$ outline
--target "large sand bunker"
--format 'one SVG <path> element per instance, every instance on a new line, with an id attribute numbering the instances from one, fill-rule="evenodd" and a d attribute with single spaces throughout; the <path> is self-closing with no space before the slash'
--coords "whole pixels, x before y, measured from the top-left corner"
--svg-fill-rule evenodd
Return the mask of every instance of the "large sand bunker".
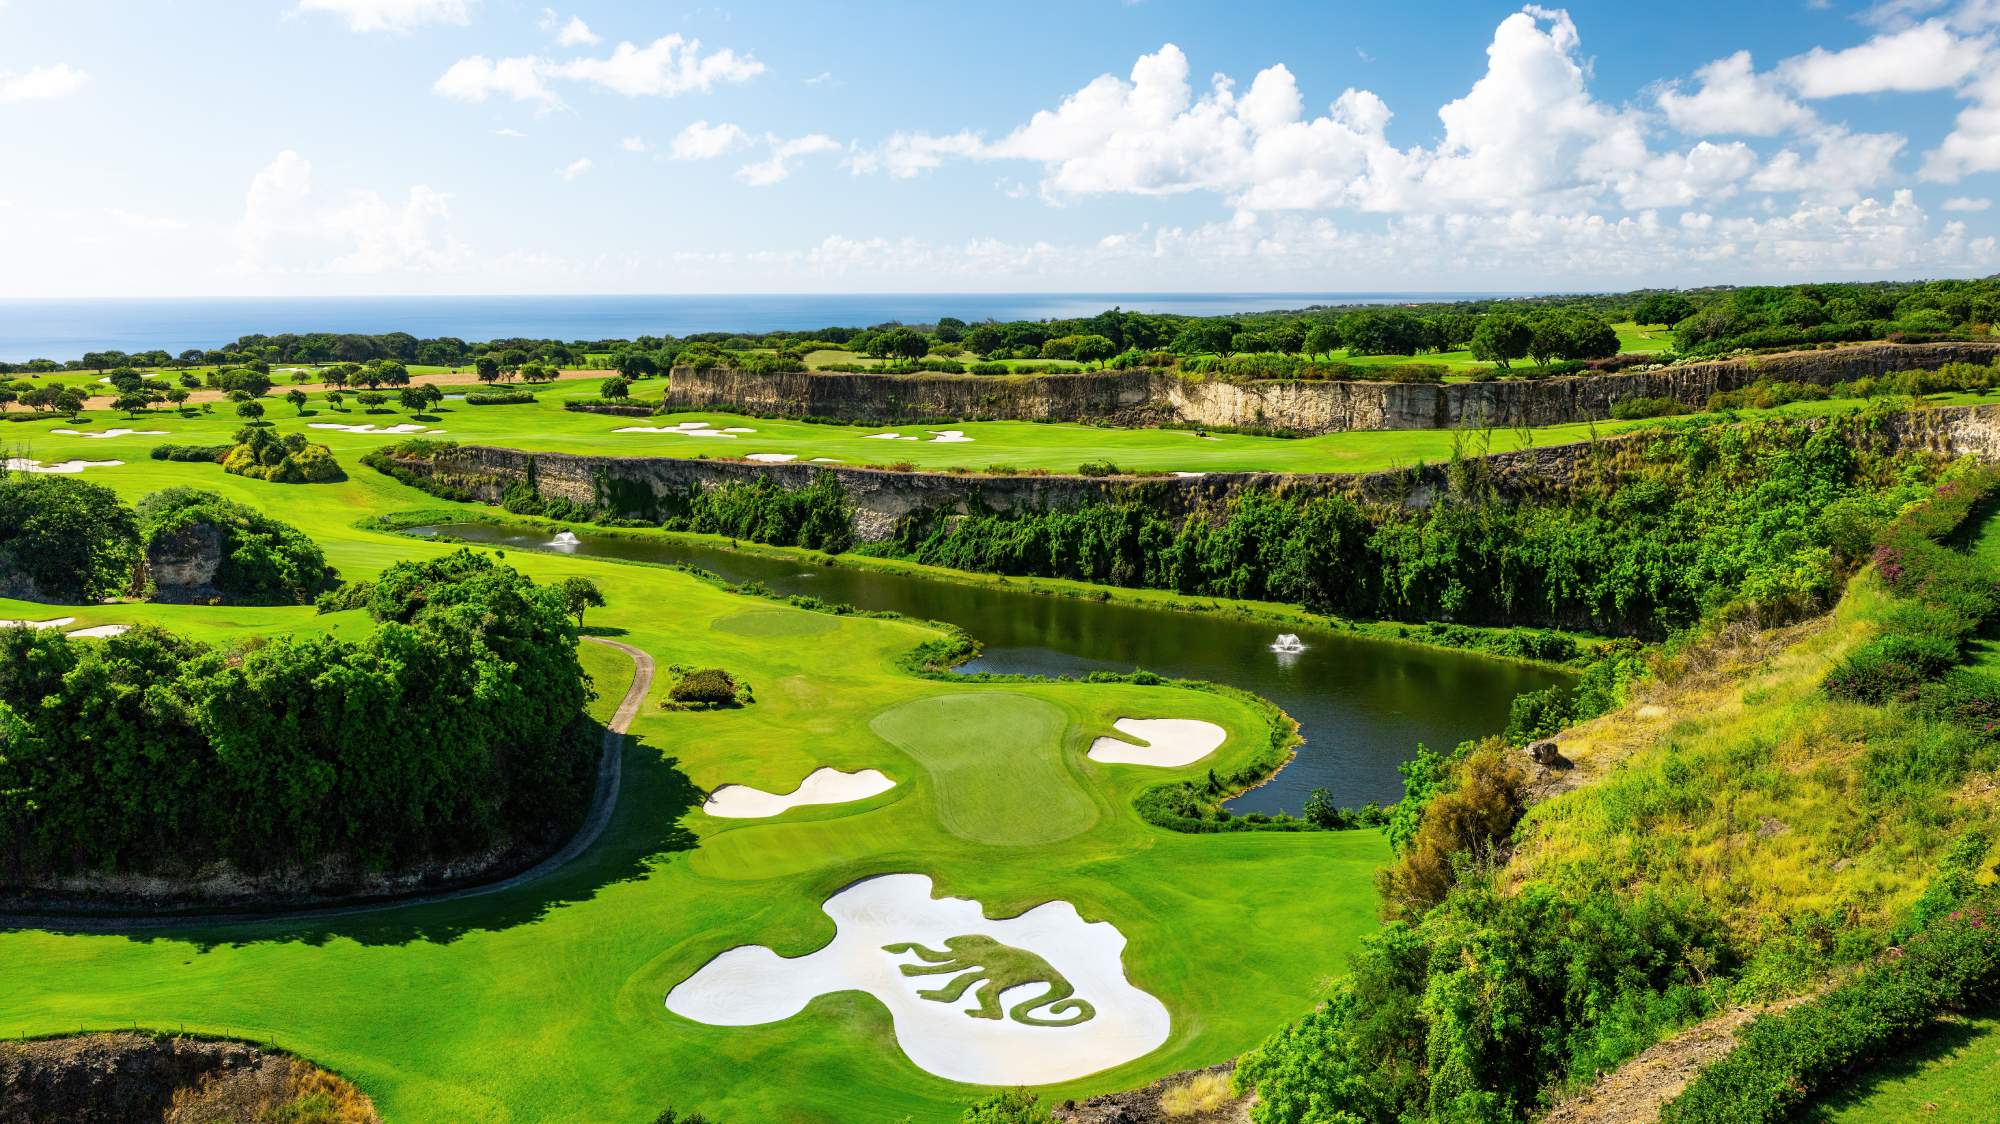
<path id="1" fill-rule="evenodd" d="M 0 621 L 0 629 L 13 628 L 29 628 L 38 629 L 61 628 L 75 622 L 75 617 L 61 617 L 39 621 L 7 619 Z"/>
<path id="2" fill-rule="evenodd" d="M 878 770 L 867 769 L 849 774 L 826 766 L 814 771 L 790 794 L 776 794 L 745 785 L 724 785 L 714 790 L 702 808 L 706 814 L 721 818 L 761 818 L 775 816 L 795 807 L 845 803 L 867 798 L 892 789 L 896 783 Z"/>
<path id="3" fill-rule="evenodd" d="M 48 464 L 33 458 L 14 457 L 5 459 L 5 471 L 41 474 L 77 474 L 92 468 L 121 466 L 125 462 L 118 460 L 70 460 Z"/>
<path id="4" fill-rule="evenodd" d="M 794 1016 L 820 995 L 859 989 L 888 1007 L 898 1044 L 917 1067 L 949 1080 L 982 1085 L 1039 1085 L 1071 1080 L 1137 1059 L 1166 1042 L 1172 1021 L 1162 1002 L 1127 982 L 1121 959 L 1126 939 L 1110 922 L 1085 922 L 1069 902 L 1051 901 L 1010 919 L 990 920 L 975 900 L 932 897 L 932 879 L 922 874 L 892 874 L 862 881 L 832 896 L 822 907 L 836 924 L 836 937 L 821 950 L 789 960 L 762 946 L 739 946 L 717 956 L 666 996 L 666 1007 L 677 1015 L 718 1026 L 762 1025 Z"/>
<path id="5" fill-rule="evenodd" d="M 1226 731 L 1219 725 L 1203 721 L 1179 719 L 1136 719 L 1122 718 L 1113 723 L 1116 729 L 1145 743 L 1140 745 L 1109 737 L 1099 737 L 1092 744 L 1087 754 L 1090 759 L 1105 763 L 1177 767 L 1192 764 L 1214 751 L 1227 737 Z"/>
<path id="6" fill-rule="evenodd" d="M 136 430 L 128 428 L 114 428 L 103 431 L 82 431 L 65 428 L 57 428 L 49 431 L 52 435 L 63 435 L 95 439 L 104 439 L 128 436 L 167 436 L 169 431 L 143 430 Z"/>
<path id="7" fill-rule="evenodd" d="M 423 424 L 407 423 L 378 427 L 372 423 L 358 424 L 330 423 L 308 423 L 308 429 L 339 431 L 356 434 L 393 435 L 406 435 L 418 433 L 445 433 L 443 429 L 433 429 Z"/>

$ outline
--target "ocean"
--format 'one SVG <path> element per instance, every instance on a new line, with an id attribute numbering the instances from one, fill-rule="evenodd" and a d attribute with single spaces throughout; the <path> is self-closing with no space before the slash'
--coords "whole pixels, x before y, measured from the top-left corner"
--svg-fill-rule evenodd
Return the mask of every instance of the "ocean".
<path id="1" fill-rule="evenodd" d="M 1275 293 L 807 294 L 604 296 L 428 296 L 311 298 L 0 299 L 0 361 L 20 362 L 31 358 L 72 359 L 94 350 L 211 349 L 245 335 L 291 332 L 378 333 L 401 331 L 420 337 L 454 336 L 471 342 L 510 337 L 580 340 L 718 331 L 749 332 L 871 325 L 891 321 L 927 323 L 948 315 L 971 321 L 1063 318 L 1093 315 L 1110 308 L 1195 315 L 1216 315 L 1331 304 L 1436 302 L 1502 295 L 1489 293 Z"/>

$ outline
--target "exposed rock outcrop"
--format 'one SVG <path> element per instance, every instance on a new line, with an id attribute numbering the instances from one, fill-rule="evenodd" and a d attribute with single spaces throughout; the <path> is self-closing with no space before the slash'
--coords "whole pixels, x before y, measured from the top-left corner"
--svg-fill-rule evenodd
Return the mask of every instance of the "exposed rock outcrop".
<path id="1" fill-rule="evenodd" d="M 205 603 L 217 600 L 221 595 L 214 583 L 222 565 L 223 534 L 212 523 L 200 522 L 177 530 L 156 535 L 146 546 L 145 563 L 147 577 L 154 589 L 153 600 L 169 603 Z"/>
<path id="2" fill-rule="evenodd" d="M 661 521 L 696 492 L 769 478 L 788 488 L 803 488 L 825 473 L 840 482 L 853 509 L 855 536 L 863 542 L 888 539 L 903 518 L 916 513 L 967 514 L 979 511 L 1058 510 L 1105 502 L 1136 502 L 1177 518 L 1222 510 L 1235 495 L 1254 490 L 1282 496 L 1344 495 L 1370 503 L 1425 507 L 1451 487 L 1451 465 L 1435 465 L 1363 474 L 1303 474 L 1212 472 L 1196 477 L 1102 477 L 902 472 L 868 468 L 668 458 L 578 456 L 477 446 L 430 446 L 418 456 L 389 449 L 389 464 L 412 480 L 460 496 L 497 504 L 511 485 L 530 488 L 545 500 L 561 500 L 621 518 Z M 1484 485 L 1503 495 L 1534 495 L 1562 488 L 1598 458 L 1615 457 L 1649 437 L 1644 431 L 1633 435 L 1497 454 L 1476 461 Z M 1883 422 L 1880 439 L 1892 445 L 2000 461 L 2000 405 L 1916 410 L 1890 416 Z"/>
<path id="3" fill-rule="evenodd" d="M 263 1119 L 308 1091 L 321 1094 L 343 1121 L 377 1121 L 372 1105 L 348 1083 L 286 1054 L 240 1042 L 122 1032 L 0 1043 L 0 1124 L 133 1124 L 143 1122 L 222 1124 Z"/>
<path id="4" fill-rule="evenodd" d="M 1286 380 L 1233 382 L 1145 370 L 1018 376 L 785 372 L 755 373 L 731 369 L 675 369 L 665 401 L 670 410 L 730 410 L 784 417 L 812 417 L 885 424 L 916 419 L 1069 421 L 1139 426 L 1177 424 L 1226 429 L 1266 429 L 1308 434 L 1361 430 L 1537 426 L 1607 419 L 1613 403 L 1628 397 L 1664 397 L 1697 408 L 1716 392 L 1740 389 L 1764 379 L 1824 384 L 1957 362 L 1991 363 L 2000 357 L 2000 343 L 1941 343 L 1908 345 L 1881 344 L 1733 359 L 1622 373 L 1436 384 Z"/>

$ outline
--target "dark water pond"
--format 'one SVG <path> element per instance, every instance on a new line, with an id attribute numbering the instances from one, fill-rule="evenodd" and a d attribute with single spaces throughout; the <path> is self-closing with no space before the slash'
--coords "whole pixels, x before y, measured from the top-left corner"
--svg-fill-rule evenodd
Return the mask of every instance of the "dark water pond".
<path id="1" fill-rule="evenodd" d="M 1438 749 L 1501 730 L 1514 695 L 1568 681 L 1556 671 L 1302 627 L 1296 631 L 1306 647 L 1295 655 L 1272 651 L 1278 626 L 1223 617 L 1042 595 L 841 566 L 821 567 L 659 538 L 632 538 L 579 532 L 576 546 L 553 547 L 547 534 L 474 522 L 417 529 L 489 546 L 701 567 L 736 582 L 760 581 L 773 590 L 956 624 L 981 641 L 984 655 L 964 670 L 1057 676 L 1144 668 L 1163 675 L 1227 683 L 1269 697 L 1299 721 L 1306 741 L 1295 760 L 1269 783 L 1231 802 L 1233 811 L 1299 811 L 1312 788 L 1327 787 L 1341 805 L 1394 801 L 1401 793 L 1397 766 L 1421 742 Z"/>

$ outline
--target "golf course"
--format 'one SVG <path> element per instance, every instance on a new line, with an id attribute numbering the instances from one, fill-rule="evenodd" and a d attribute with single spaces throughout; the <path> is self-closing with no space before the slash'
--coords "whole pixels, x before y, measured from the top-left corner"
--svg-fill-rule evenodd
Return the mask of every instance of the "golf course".
<path id="1" fill-rule="evenodd" d="M 844 986 L 808 997 L 797 1014 L 752 1025 L 719 1025 L 670 1011 L 665 997 L 719 955 L 743 945 L 801 958 L 835 939 L 828 900 L 879 875 L 923 876 L 939 899 L 967 899 L 995 923 L 1050 905 L 1123 940 L 1119 986 L 1162 1006 L 1164 1034 L 1050 1082 L 1031 1061 L 985 1073 L 986 1084 L 1050 1084 L 1059 1096 L 1122 1088 L 1238 1054 L 1318 1001 L 1330 966 L 1376 925 L 1369 873 L 1388 853 L 1377 831 L 1183 835 L 1144 824 L 1131 805 L 1138 790 L 1167 778 L 1236 770 L 1272 742 L 1266 713 L 1228 694 L 1128 683 L 943 681 L 912 674 L 903 657 L 944 634 L 919 622 L 814 611 L 726 590 L 697 575 L 665 567 L 514 552 L 504 559 L 540 584 L 587 576 L 605 595 L 585 631 L 645 651 L 658 667 L 718 666 L 754 689 L 754 703 L 733 710 L 663 710 L 670 675 L 655 680 L 623 743 L 616 803 L 597 842 L 558 869 L 511 889 L 416 905 L 276 918 L 158 920 L 126 930 L 98 919 L 10 924 L 0 936 L 0 969 L 10 981 L 0 1032 L 11 1036 L 132 1027 L 246 1037 L 279 1045 L 353 1078 L 391 1119 L 639 1119 L 670 1105 L 745 1120 L 946 1118 L 980 1090 L 917 1065 L 880 1000 Z M 224 473 L 220 466 L 148 460 L 148 446 L 225 438 L 223 418 L 156 414 L 128 427 L 169 433 L 98 438 L 53 434 L 54 420 L 6 427 L 20 457 L 126 461 L 81 472 L 130 500 L 185 484 L 276 514 L 311 537 L 347 580 L 366 579 L 397 560 L 443 555 L 450 545 L 362 527 L 375 515 L 454 508 L 355 464 L 357 449 L 395 438 L 306 429 L 349 465 L 342 483 L 288 486 Z M 285 634 L 365 635 L 374 625 L 360 610 L 125 603 L 60 605 L 1 600 L 0 620 L 73 619 L 64 629 L 151 623 L 217 645 Z M 704 814 L 706 794 L 731 784 L 787 794 L 817 770 L 880 771 L 893 785 L 871 796 L 746 819 Z M 1208 723 L 1224 740 L 1187 766 L 1098 763 L 1088 751 L 1099 738 L 1138 745 L 1117 723 L 1127 719 Z M 544 420 L 608 430 L 615 420 L 514 406 L 482 410 L 447 401 L 428 426 L 531 441 Z M 634 661 L 614 648 L 585 643 L 579 654 L 596 687 L 591 715 L 606 722 L 634 679 Z M 1079 984 L 1091 978 L 1060 939 L 1039 954 Z M 1093 1019 L 1054 1034 L 1086 1037 L 1124 1017 L 1106 996 Z M 912 917 L 905 941 L 930 940 L 935 927 Z M 337 414 L 312 407 L 288 431 Z M 995 1025 L 939 1006 L 974 1031 Z M 109 417 L 81 433 L 122 427 Z"/>

